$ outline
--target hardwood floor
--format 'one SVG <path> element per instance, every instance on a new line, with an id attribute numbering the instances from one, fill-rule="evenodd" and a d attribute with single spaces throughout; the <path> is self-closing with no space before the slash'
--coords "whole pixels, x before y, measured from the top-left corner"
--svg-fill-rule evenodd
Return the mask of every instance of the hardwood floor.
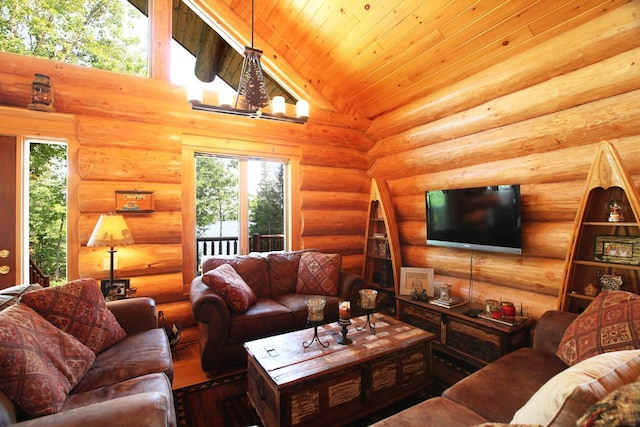
<path id="1" fill-rule="evenodd" d="M 197 337 L 198 335 L 197 327 L 192 327 L 183 329 L 180 339 L 173 352 L 174 373 L 173 390 L 179 389 L 191 385 L 207 381 L 209 379 L 200 366 L 199 346 Z"/>

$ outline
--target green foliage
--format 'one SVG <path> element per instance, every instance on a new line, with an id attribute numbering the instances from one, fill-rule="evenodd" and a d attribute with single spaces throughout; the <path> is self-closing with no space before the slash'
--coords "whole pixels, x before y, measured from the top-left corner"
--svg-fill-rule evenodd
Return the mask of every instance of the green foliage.
<path id="1" fill-rule="evenodd" d="M 256 197 L 249 202 L 251 224 L 249 230 L 250 235 L 257 234 L 280 234 L 284 233 L 284 164 L 261 163 L 261 178 L 257 192 Z"/>
<path id="2" fill-rule="evenodd" d="M 36 263 L 45 274 L 49 274 L 53 283 L 66 280 L 66 187 L 67 165 L 67 151 L 65 145 L 41 143 L 30 143 L 29 219 L 30 253 Z"/>
<path id="3" fill-rule="evenodd" d="M 123 1 L 109 0 L 3 0 L 0 6 L 0 50 L 25 55 L 40 57 L 67 63 L 87 66 L 112 71 L 143 76 L 147 76 L 146 40 L 143 44 L 133 31 L 133 19 L 141 15 L 132 7 L 125 8 Z"/>
<path id="4" fill-rule="evenodd" d="M 238 220 L 238 160 L 226 160 L 205 156 L 196 156 L 196 230 L 197 236 L 202 236 L 206 227 L 219 221 Z"/>

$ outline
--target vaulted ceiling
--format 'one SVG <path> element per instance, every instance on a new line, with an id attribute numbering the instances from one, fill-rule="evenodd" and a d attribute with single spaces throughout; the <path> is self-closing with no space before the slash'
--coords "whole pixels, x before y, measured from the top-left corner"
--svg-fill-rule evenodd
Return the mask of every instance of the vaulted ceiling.
<path id="1" fill-rule="evenodd" d="M 419 99 L 577 26 L 627 2 L 622 0 L 300 0 L 255 0 L 255 47 L 264 51 L 263 64 L 279 82 L 296 96 L 307 99 L 311 105 L 369 118 L 373 118 Z M 251 0 L 183 0 L 206 20 L 210 19 L 232 38 L 242 44 L 251 44 Z M 184 25 L 174 18 L 174 26 Z"/>

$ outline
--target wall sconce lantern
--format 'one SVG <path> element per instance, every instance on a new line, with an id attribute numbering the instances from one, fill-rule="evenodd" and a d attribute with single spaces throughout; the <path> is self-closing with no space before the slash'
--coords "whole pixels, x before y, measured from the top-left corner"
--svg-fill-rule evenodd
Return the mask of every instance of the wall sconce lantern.
<path id="1" fill-rule="evenodd" d="M 52 85 L 48 76 L 41 74 L 35 74 L 35 78 L 32 84 L 31 93 L 31 101 L 27 109 L 50 112 L 55 112 L 53 105 L 54 97 Z"/>

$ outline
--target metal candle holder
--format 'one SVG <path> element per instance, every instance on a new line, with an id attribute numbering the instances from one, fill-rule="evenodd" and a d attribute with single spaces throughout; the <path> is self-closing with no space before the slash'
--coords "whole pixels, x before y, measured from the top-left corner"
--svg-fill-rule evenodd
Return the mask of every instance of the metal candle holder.
<path id="1" fill-rule="evenodd" d="M 376 334 L 375 327 L 375 323 L 371 322 L 371 315 L 374 313 L 375 309 L 367 309 L 366 311 L 367 319 L 365 323 L 362 327 L 356 326 L 355 330 L 360 331 L 362 331 L 366 329 L 368 324 L 370 331 L 370 333 L 374 335 Z"/>
<path id="2" fill-rule="evenodd" d="M 304 348 L 308 348 L 314 341 L 317 341 L 321 346 L 325 348 L 329 346 L 329 343 L 325 341 L 324 343 L 319 339 L 318 332 L 318 326 L 322 324 L 322 322 L 320 321 L 312 321 L 308 319 L 307 320 L 307 325 L 312 325 L 314 329 L 314 335 L 311 341 L 306 341 L 302 344 Z"/>
<path id="3" fill-rule="evenodd" d="M 347 319 L 346 320 L 340 319 L 337 323 L 342 328 L 341 335 L 338 336 L 336 340 L 338 344 L 347 345 L 352 343 L 351 339 L 347 338 L 348 329 L 347 327 L 351 324 L 351 320 Z"/>

